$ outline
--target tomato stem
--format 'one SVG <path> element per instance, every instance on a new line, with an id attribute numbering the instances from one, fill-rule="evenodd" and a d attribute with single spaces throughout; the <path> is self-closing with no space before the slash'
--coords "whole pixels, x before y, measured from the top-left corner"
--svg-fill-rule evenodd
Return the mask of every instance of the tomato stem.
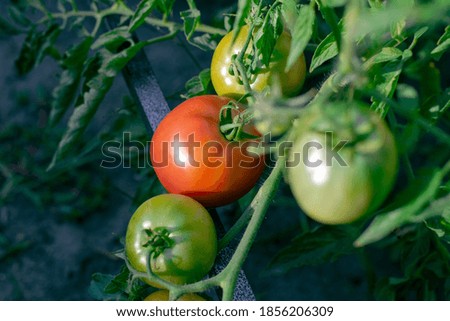
<path id="1" fill-rule="evenodd" d="M 269 176 L 254 198 L 248 209 L 251 218 L 242 238 L 238 245 L 232 258 L 227 266 L 218 276 L 223 276 L 222 282 L 223 294 L 222 300 L 232 300 L 235 287 L 238 275 L 241 268 L 255 239 L 260 226 L 263 221 L 268 208 L 278 189 L 278 186 L 281 180 L 283 170 L 285 167 L 285 156 L 280 156 L 277 161 L 274 168 Z"/>
<path id="2" fill-rule="evenodd" d="M 237 142 L 241 141 L 245 139 L 252 139 L 259 137 L 248 133 L 243 130 L 245 125 L 252 119 L 253 116 L 254 115 L 247 110 L 240 112 L 238 104 L 231 102 L 230 103 L 222 107 L 219 113 L 219 128 L 224 137 L 229 141 L 233 141 Z M 238 111 L 238 114 L 233 117 L 233 110 Z"/>
<path id="3" fill-rule="evenodd" d="M 45 16 L 37 22 L 42 23 L 49 20 L 58 19 L 62 19 L 65 26 L 69 18 L 78 18 L 76 17 L 86 18 L 86 17 L 95 19 L 96 21 L 95 25 L 91 34 L 95 35 L 99 29 L 101 21 L 106 17 L 112 15 L 118 15 L 126 17 L 130 17 L 133 16 L 135 11 L 130 8 L 123 2 L 117 2 L 110 7 L 100 11 L 79 11 L 75 6 L 72 11 L 54 13 L 41 9 L 41 10 Z M 145 20 L 146 23 L 155 27 L 160 27 L 168 29 L 171 31 L 177 31 L 183 30 L 183 25 L 172 21 L 168 21 L 167 18 L 160 19 L 151 17 L 147 17 Z M 197 32 L 212 34 L 225 35 L 226 31 L 222 29 L 203 24 L 199 24 L 196 28 Z"/>

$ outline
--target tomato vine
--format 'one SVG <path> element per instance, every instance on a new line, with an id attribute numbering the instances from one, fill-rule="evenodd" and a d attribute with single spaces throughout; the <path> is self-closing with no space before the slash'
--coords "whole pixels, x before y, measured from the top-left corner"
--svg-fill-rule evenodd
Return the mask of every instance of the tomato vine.
<path id="1" fill-rule="evenodd" d="M 397 1 L 393 4 L 375 0 L 310 1 L 278 0 L 273 1 L 251 0 L 238 1 L 231 14 L 225 15 L 223 25 L 215 26 L 202 23 L 201 12 L 193 0 L 184 1 L 185 10 L 174 10 L 174 1 L 142 0 L 133 8 L 123 1 L 92 1 L 90 8 L 79 9 L 76 1 L 58 1 L 55 8 L 39 0 L 11 4 L 8 18 L 1 18 L 0 23 L 15 33 L 25 33 L 26 37 L 17 62 L 17 71 L 27 74 L 47 56 L 55 59 L 63 70 L 54 92 L 49 124 L 55 127 L 72 108 L 67 126 L 48 169 L 49 173 L 62 168 L 74 142 L 80 140 L 117 76 L 132 58 L 147 46 L 170 40 L 184 32 L 186 42 L 205 50 L 215 50 L 211 66 L 187 82 L 184 97 L 190 99 L 179 106 L 204 104 L 199 112 L 192 109 L 173 120 L 181 108 L 175 109 L 154 135 L 153 144 L 172 139 L 175 129 L 183 133 L 177 120 L 195 115 L 197 123 L 185 127 L 187 135 L 213 122 L 217 140 L 236 143 L 251 139 L 261 143 L 264 139 L 243 129 L 252 121 L 261 133 L 275 136 L 268 146 L 256 146 L 257 157 L 275 157 L 274 168 L 237 221 L 218 242 L 219 250 L 237 240 L 238 244 L 231 259 L 221 272 L 203 280 L 177 285 L 159 276 L 152 269 L 151 260 L 173 246 L 168 229 L 146 230 L 152 252 L 147 254 L 146 271 L 133 267 L 127 255 L 119 254 L 126 262 L 129 288 L 143 278 L 169 291 L 169 299 L 175 300 L 188 293 L 203 292 L 212 287 L 222 288 L 224 300 L 232 300 L 237 278 L 284 175 L 304 213 L 323 223 L 350 224 L 352 230 L 343 251 L 364 247 L 398 233 L 400 238 L 409 233 L 408 226 L 413 225 L 415 238 L 432 238 L 440 255 L 448 258 L 449 212 L 448 202 L 449 184 L 449 87 L 444 61 L 448 62 L 449 34 L 447 1 Z M 206 206 L 216 206 L 235 201 L 254 185 L 257 177 L 238 172 L 250 182 L 246 185 L 230 175 L 226 179 L 229 184 L 221 184 L 223 191 L 209 190 L 184 181 L 181 187 L 170 177 L 176 170 L 176 165 L 164 173 L 155 166 L 155 172 L 168 191 L 189 196 Z M 340 237 L 339 228 L 327 230 L 332 237 L 321 241 L 319 231 L 326 229 L 317 222 L 308 220 L 298 237 L 273 260 L 283 265 L 288 259 L 287 268 L 304 265 L 302 243 L 308 237 L 315 238 L 329 257 L 336 255 L 326 252 L 332 242 Z M 348 157 L 346 165 L 357 171 L 343 174 L 333 164 L 313 170 L 308 166 L 291 168 L 292 155 L 306 152 L 304 146 L 311 142 L 324 143 L 316 150 L 327 152 L 342 149 Z M 57 46 L 58 36 L 75 29 L 79 36 L 62 55 Z M 145 26 L 155 28 L 160 35 L 139 41 L 134 34 Z M 407 177 L 407 187 L 395 185 L 398 149 L 401 177 Z M 288 91 L 284 87 L 286 78 L 293 81 L 289 72 L 294 66 L 295 82 Z M 407 268 L 404 281 L 421 279 Z M 327 140 L 334 133 L 342 140 L 336 144 Z M 243 113 L 235 115 L 241 103 L 249 106 Z M 392 282 L 385 285 L 400 292 L 403 288 Z M 332 216 L 322 220 L 315 214 L 321 211 Z M 442 262 L 442 271 L 450 271 L 449 262 Z M 342 188 L 340 196 L 332 195 L 337 185 Z M 423 169 L 432 171 L 423 179 L 419 174 Z M 263 75 L 267 76 L 260 86 L 253 85 Z M 315 160 L 325 160 L 328 155 L 316 155 Z M 159 155 L 157 150 L 152 152 L 152 162 Z M 108 26 L 109 19 L 115 19 L 115 27 Z M 214 92 L 231 98 L 213 97 Z M 203 172 L 191 181 L 199 182 Z M 305 201 L 309 189 L 314 191 Z M 231 90 L 223 81 L 233 84 Z M 307 74 L 305 61 L 310 62 Z"/>

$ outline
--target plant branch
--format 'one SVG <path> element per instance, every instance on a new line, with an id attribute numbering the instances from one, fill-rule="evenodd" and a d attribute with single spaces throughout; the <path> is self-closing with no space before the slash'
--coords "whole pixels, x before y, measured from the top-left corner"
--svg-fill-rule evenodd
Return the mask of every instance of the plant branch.
<path id="1" fill-rule="evenodd" d="M 283 170 L 285 167 L 285 156 L 280 156 L 278 159 L 272 172 L 258 192 L 250 205 L 250 211 L 253 210 L 253 211 L 250 221 L 238 246 L 232 258 L 226 267 L 218 276 L 224 275 L 221 284 L 223 291 L 223 296 L 222 300 L 232 300 L 235 287 L 238 275 L 241 268 L 256 237 L 257 233 L 269 206 L 278 189 L 278 186 L 281 180 Z"/>

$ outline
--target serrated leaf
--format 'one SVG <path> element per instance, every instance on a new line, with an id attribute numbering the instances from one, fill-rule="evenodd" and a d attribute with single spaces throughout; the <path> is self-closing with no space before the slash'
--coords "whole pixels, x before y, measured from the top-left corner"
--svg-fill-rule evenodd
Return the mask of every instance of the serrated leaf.
<path id="1" fill-rule="evenodd" d="M 123 267 L 120 273 L 115 276 L 114 277 L 104 288 L 104 292 L 108 294 L 113 294 L 119 292 L 126 292 L 126 291 L 128 287 L 128 282 L 130 277 L 130 273 L 127 268 Z"/>
<path id="2" fill-rule="evenodd" d="M 335 39 L 334 33 L 330 33 L 323 39 L 316 49 L 313 55 L 310 67 L 310 72 L 311 72 L 320 66 L 327 61 L 337 56 L 339 52 L 337 46 Z M 342 31 L 342 21 L 338 25 Z"/>
<path id="3" fill-rule="evenodd" d="M 60 27 L 56 24 L 52 24 L 45 30 L 41 32 L 37 31 L 33 28 L 29 31 L 25 40 L 22 48 L 18 58 L 16 61 L 16 67 L 20 75 L 24 75 L 33 69 L 37 65 L 41 62 L 46 55 L 54 44 L 61 31 Z"/>
<path id="4" fill-rule="evenodd" d="M 354 251 L 353 242 L 357 235 L 357 229 L 353 226 L 329 226 L 323 225 L 311 231 L 301 234 L 292 240 L 288 246 L 280 251 L 271 262 L 271 264 L 286 270 L 306 266 L 323 264 L 335 260 L 341 256 L 348 254 Z"/>
<path id="5" fill-rule="evenodd" d="M 123 27 L 118 27 L 102 34 L 97 39 L 92 45 L 92 49 L 95 50 L 103 47 L 107 49 L 112 52 L 116 52 L 119 47 L 124 43 L 128 41 L 132 42 L 132 36 L 128 29 L 129 28 L 125 26 L 121 26 Z"/>
<path id="6" fill-rule="evenodd" d="M 436 60 L 439 60 L 444 53 L 450 48 L 450 26 L 446 26 L 444 33 L 440 38 L 437 43 L 437 45 L 431 52 L 432 57 Z"/>
<path id="7" fill-rule="evenodd" d="M 84 90 L 78 106 L 74 110 L 69 120 L 67 129 L 62 138 L 47 170 L 53 169 L 57 162 L 63 159 L 71 149 L 73 143 L 79 139 L 95 114 L 100 104 L 111 87 L 115 77 L 146 43 L 140 42 L 115 54 L 112 54 L 106 51 L 101 51 L 101 67 L 97 70 L 91 70 L 87 73 L 93 75 L 91 79 L 85 83 Z"/>
<path id="8" fill-rule="evenodd" d="M 423 207 L 433 199 L 437 192 L 446 173 L 446 170 L 442 169 L 440 170 L 435 170 L 433 174 L 418 178 L 414 183 L 409 185 L 408 188 L 399 195 L 397 202 L 401 204 L 406 199 L 406 203 L 393 210 L 377 215 L 368 227 L 355 242 L 355 246 L 362 247 L 382 239 L 391 233 L 396 229 L 406 224 L 415 223 L 426 218 L 417 214 Z"/>
<path id="9" fill-rule="evenodd" d="M 209 94 L 213 92 L 212 88 L 210 72 L 209 68 L 203 70 L 196 76 L 187 81 L 185 86 L 186 92 L 182 97 L 186 99 L 201 95 Z"/>
<path id="10" fill-rule="evenodd" d="M 302 6 L 299 11 L 299 15 L 298 16 L 293 30 L 291 30 L 292 36 L 290 51 L 287 60 L 286 71 L 290 70 L 290 69 L 302 54 L 306 46 L 310 39 L 312 34 L 315 17 L 315 13 L 313 8 L 309 6 Z"/>
<path id="11" fill-rule="evenodd" d="M 261 57 L 261 61 L 264 66 L 268 66 L 271 61 L 274 57 L 272 56 L 278 36 L 282 33 L 283 27 L 279 10 L 273 10 L 267 15 L 265 21 L 264 19 L 263 25 L 259 28 L 254 36 L 254 42 L 256 46 L 257 50 L 256 56 Z"/>
<path id="12" fill-rule="evenodd" d="M 134 31 L 142 25 L 145 21 L 145 20 L 152 11 L 154 9 L 155 1 L 156 0 L 141 0 L 137 8 L 130 21 L 128 28 L 128 30 L 130 33 Z"/>
<path id="13" fill-rule="evenodd" d="M 49 119 L 49 123 L 51 126 L 55 124 L 59 121 L 70 106 L 71 103 L 74 99 L 77 93 L 77 89 L 81 78 L 84 63 L 87 59 L 90 48 L 93 41 L 93 37 L 86 37 L 83 41 L 67 50 L 61 64 L 63 69 L 58 86 L 56 86 L 52 93 L 52 98 L 51 110 Z"/>
<path id="14" fill-rule="evenodd" d="M 191 9 L 180 12 L 181 17 L 184 22 L 184 32 L 188 40 L 191 38 L 200 22 L 200 12 L 198 9 L 192 8 L 194 9 Z"/>
<path id="15" fill-rule="evenodd" d="M 233 44 L 236 38 L 239 33 L 240 28 L 244 25 L 245 21 L 245 20 L 248 16 L 249 15 L 252 4 L 252 0 L 238 0 L 238 7 L 233 27 L 233 30 L 235 30 L 234 35 L 232 41 Z"/>
<path id="16" fill-rule="evenodd" d="M 127 298 L 123 291 L 111 291 L 112 284 L 116 280 L 116 276 L 112 275 L 108 275 L 99 273 L 96 273 L 92 275 L 91 283 L 89 287 L 88 291 L 91 297 L 96 300 L 126 300 Z"/>
<path id="17" fill-rule="evenodd" d="M 89 293 L 94 299 L 101 300 L 143 300 L 148 293 L 148 286 L 131 277 L 131 274 L 126 266 L 123 265 L 120 272 L 116 275 L 109 275 L 97 273 L 93 274 L 89 289 Z"/>

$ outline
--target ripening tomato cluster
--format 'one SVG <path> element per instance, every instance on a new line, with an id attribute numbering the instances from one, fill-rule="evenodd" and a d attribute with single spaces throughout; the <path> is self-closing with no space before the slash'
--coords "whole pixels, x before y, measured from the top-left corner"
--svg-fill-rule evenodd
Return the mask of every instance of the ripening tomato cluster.
<path id="1" fill-rule="evenodd" d="M 218 241 L 213 220 L 205 207 L 211 208 L 234 202 L 248 192 L 256 183 L 264 168 L 264 156 L 250 153 L 247 148 L 260 135 L 253 125 L 245 123 L 240 129 L 248 135 L 238 141 L 228 139 L 221 130 L 220 121 L 223 106 L 231 103 L 237 107 L 233 112 L 233 118 L 246 107 L 232 99 L 241 97 L 245 92 L 238 78 L 227 73 L 230 69 L 231 55 L 240 53 L 248 33 L 248 27 L 243 27 L 231 50 L 231 33 L 225 36 L 218 46 L 212 59 L 211 76 L 214 87 L 218 95 L 207 95 L 195 97 L 187 100 L 172 110 L 160 123 L 153 136 L 150 150 L 151 162 L 160 181 L 169 193 L 153 197 L 142 204 L 131 217 L 126 234 L 126 255 L 129 262 L 136 271 L 145 272 L 150 269 L 153 274 L 164 280 L 177 284 L 184 284 L 199 281 L 209 272 L 213 265 L 217 252 Z M 286 95 L 294 95 L 299 91 L 304 81 L 306 69 L 303 55 L 288 73 L 284 72 L 290 44 L 290 35 L 286 32 L 281 35 L 274 51 L 277 59 L 269 68 L 258 73 L 252 81 L 251 85 L 254 90 L 259 91 L 270 85 L 271 79 L 278 78 Z M 168 300 L 168 291 L 159 291 L 147 298 L 149 300 Z M 180 300 L 202 300 L 197 296 L 187 296 Z M 144 281 L 153 286 L 159 287 L 144 276 Z"/>
<path id="2" fill-rule="evenodd" d="M 213 55 L 211 69 L 211 80 L 218 95 L 198 96 L 187 100 L 172 110 L 162 121 L 153 135 L 150 151 L 151 161 L 159 180 L 169 193 L 151 198 L 140 206 L 130 220 L 126 237 L 126 255 L 132 267 L 141 272 L 151 271 L 155 276 L 178 285 L 199 281 L 211 270 L 216 256 L 218 242 L 213 220 L 206 209 L 234 202 L 248 192 L 256 183 L 264 168 L 264 157 L 249 152 L 248 145 L 255 142 L 260 135 L 253 125 L 246 123 L 238 130 L 247 133 L 242 140 L 231 140 L 224 134 L 221 121 L 224 106 L 231 104 L 236 107 L 233 111 L 233 117 L 245 110 L 245 106 L 233 100 L 247 94 L 241 80 L 237 75 L 233 60 L 241 52 L 248 35 L 249 27 L 242 27 L 233 44 L 233 33 L 227 34 L 218 45 Z M 397 154 L 393 137 L 385 123 L 373 112 L 358 104 L 336 104 L 332 106 L 313 106 L 293 124 L 294 140 L 289 152 L 286 175 L 295 199 L 307 215 L 320 222 L 328 224 L 340 224 L 352 222 L 376 209 L 385 199 L 393 185 L 397 169 Z M 306 72 L 305 56 L 301 55 L 289 71 L 285 70 L 291 39 L 289 33 L 283 31 L 274 48 L 274 59 L 268 67 L 251 74 L 250 85 L 253 91 L 263 91 L 276 78 L 284 96 L 293 96 L 299 93 L 304 81 Z M 169 295 L 165 292 L 160 292 L 148 300 L 165 300 Z M 295 162 L 296 157 L 306 152 L 307 156 L 300 156 L 301 162 Z M 142 279 L 151 285 L 158 286 L 147 279 Z M 333 154 L 338 150 L 340 154 L 333 159 Z M 228 124 L 231 128 L 236 124 Z"/>

